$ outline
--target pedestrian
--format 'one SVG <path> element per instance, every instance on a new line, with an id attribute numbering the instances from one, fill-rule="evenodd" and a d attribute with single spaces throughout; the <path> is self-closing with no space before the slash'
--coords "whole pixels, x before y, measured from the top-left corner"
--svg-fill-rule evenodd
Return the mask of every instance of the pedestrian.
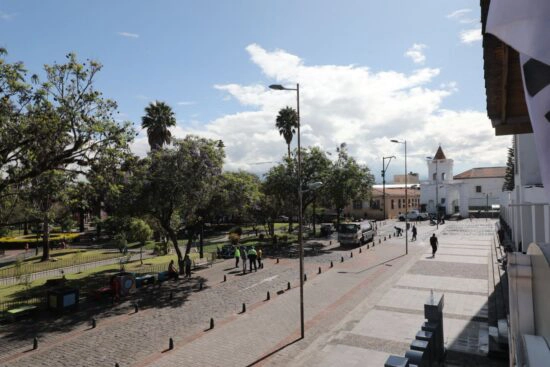
<path id="1" fill-rule="evenodd" d="M 234 258 L 235 256 L 235 268 L 238 268 L 239 264 L 240 256 L 240 251 L 238 247 L 235 247 Z"/>
<path id="2" fill-rule="evenodd" d="M 262 259 L 262 254 L 263 256 L 262 250 L 260 247 L 257 252 L 257 258 L 258 266 L 261 270 L 263 268 L 262 261 L 261 263 Z"/>
<path id="3" fill-rule="evenodd" d="M 252 272 L 252 266 L 254 266 L 254 271 L 258 272 L 257 271 L 257 264 L 256 266 L 257 253 L 254 247 L 255 246 L 251 246 L 248 252 L 248 255 L 250 272 Z"/>
<path id="4" fill-rule="evenodd" d="M 241 245 L 240 250 L 242 261 L 243 272 L 246 273 L 246 269 L 247 255 L 247 251 L 245 247 Z"/>
<path id="5" fill-rule="evenodd" d="M 437 250 L 438 246 L 438 240 L 435 234 L 435 232 L 430 239 L 430 244 L 432 248 L 432 257 L 435 258 L 435 254 Z"/>
<path id="6" fill-rule="evenodd" d="M 412 231 L 412 241 L 416 241 L 417 233 L 417 227 L 414 225 L 413 224 Z"/>
<path id="7" fill-rule="evenodd" d="M 188 254 L 186 254 L 184 259 L 185 275 L 186 278 L 191 278 L 191 267 L 192 265 L 191 260 Z"/>

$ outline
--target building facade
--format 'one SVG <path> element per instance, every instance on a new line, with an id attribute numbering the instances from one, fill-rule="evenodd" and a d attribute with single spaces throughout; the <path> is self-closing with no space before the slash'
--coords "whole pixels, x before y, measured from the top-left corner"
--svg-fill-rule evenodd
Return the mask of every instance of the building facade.
<path id="1" fill-rule="evenodd" d="M 472 213 L 487 211 L 494 207 L 499 206 L 506 167 L 486 167 L 474 168 L 453 176 L 453 169 L 454 161 L 446 157 L 440 145 L 433 159 L 427 160 L 428 170 L 428 180 L 421 183 L 421 194 L 420 203 L 421 211 L 426 211 L 434 215 L 439 211 L 439 216 L 446 216 L 458 213 L 465 218 Z"/>
<path id="2" fill-rule="evenodd" d="M 419 209 L 420 205 L 420 190 L 411 186 L 407 191 L 407 196 L 408 206 L 405 199 L 405 187 L 385 187 L 385 201 L 384 198 L 384 191 L 381 185 L 373 185 L 371 200 L 358 200 L 345 207 L 343 212 L 345 216 L 352 217 L 356 219 L 367 219 L 384 220 L 384 204 L 386 211 L 386 218 L 392 219 L 397 218 L 399 214 L 415 209 Z M 393 186 L 402 186 L 400 185 L 390 185 Z"/>

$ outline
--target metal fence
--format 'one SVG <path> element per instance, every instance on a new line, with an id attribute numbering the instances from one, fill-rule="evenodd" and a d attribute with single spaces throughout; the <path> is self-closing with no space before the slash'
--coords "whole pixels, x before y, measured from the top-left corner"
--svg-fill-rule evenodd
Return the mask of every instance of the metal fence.
<path id="1" fill-rule="evenodd" d="M 78 255 L 72 257 L 56 261 L 43 262 L 39 263 L 22 263 L 18 264 L 17 262 L 12 266 L 6 268 L 0 269 L 0 279 L 4 278 L 19 277 L 29 274 L 54 270 L 72 266 L 96 262 L 112 259 L 125 256 L 117 252 L 110 253 L 105 253 L 92 256 L 82 256 L 80 259 Z"/>

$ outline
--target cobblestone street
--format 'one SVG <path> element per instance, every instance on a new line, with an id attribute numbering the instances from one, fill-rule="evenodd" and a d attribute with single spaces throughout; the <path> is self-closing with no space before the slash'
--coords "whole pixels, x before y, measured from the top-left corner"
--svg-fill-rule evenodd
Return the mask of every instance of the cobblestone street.
<path id="1" fill-rule="evenodd" d="M 113 307 L 88 310 L 51 321 L 37 322 L 24 321 L 8 325 L 1 331 L 0 366 L 101 366 L 118 364 L 122 366 L 241 366 L 257 363 L 291 365 L 295 353 L 304 351 L 318 340 L 331 333 L 339 333 L 332 329 L 362 302 L 380 299 L 373 312 L 391 312 L 394 299 L 401 298 L 400 309 L 416 308 L 418 290 L 412 284 L 402 283 L 388 293 L 384 282 L 397 281 L 399 275 L 406 271 L 415 276 L 444 273 L 449 277 L 469 274 L 469 278 L 482 279 L 487 274 L 472 264 L 457 265 L 443 261 L 431 262 L 421 258 L 426 250 L 426 240 L 436 228 L 424 223 L 420 223 L 418 241 L 409 243 L 409 256 L 404 257 L 404 237 L 389 238 L 395 223 L 389 221 L 380 231 L 382 240 L 375 239 L 375 247 L 370 244 L 353 250 L 340 248 L 334 238 L 320 241 L 324 246 L 319 255 L 305 257 L 305 272 L 308 278 L 305 284 L 306 338 L 296 343 L 299 333 L 298 259 L 264 259 L 265 268 L 243 275 L 242 268 L 235 269 L 233 259 L 217 263 L 213 267 L 197 271 L 191 281 L 166 282 L 160 287 L 145 288 L 134 295 L 140 310 L 135 314 L 133 301 L 127 301 Z M 450 223 L 440 230 L 442 237 L 462 227 L 463 222 L 458 224 Z M 384 344 L 384 350 L 394 351 L 403 349 L 404 343 Z M 457 306 L 448 312 L 458 315 L 470 315 Z M 294 343 L 266 360 L 261 359 L 289 343 Z M 343 336 L 346 344 L 358 343 L 357 337 Z M 452 256 L 452 249 L 446 250 L 446 242 L 441 249 L 442 256 Z M 98 320 L 95 330 L 88 325 L 92 315 Z M 39 348 L 32 351 L 33 336 L 38 336 Z M 365 335 L 361 343 L 379 343 Z M 174 350 L 167 351 L 169 338 L 173 338 Z M 215 323 L 215 329 L 209 330 L 211 317 Z M 479 226 L 479 231 L 485 231 L 489 224 Z M 246 313 L 242 314 L 242 303 L 246 304 Z M 462 228 L 468 230 L 477 228 L 470 225 Z M 292 289 L 288 291 L 286 286 L 290 281 Z M 199 291 L 199 282 L 203 282 L 203 289 Z M 266 301 L 268 291 L 272 300 Z M 443 282 L 439 287 L 445 288 L 447 283 Z M 331 260 L 335 268 L 329 268 Z M 320 266 L 323 273 L 317 274 Z"/>

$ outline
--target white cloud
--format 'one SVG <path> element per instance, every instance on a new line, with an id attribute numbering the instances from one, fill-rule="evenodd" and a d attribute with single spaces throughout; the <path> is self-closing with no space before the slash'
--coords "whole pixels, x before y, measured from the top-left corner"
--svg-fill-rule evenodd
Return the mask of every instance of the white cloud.
<path id="1" fill-rule="evenodd" d="M 118 32 L 117 34 L 124 37 L 131 38 L 139 38 L 139 34 L 127 32 Z"/>
<path id="2" fill-rule="evenodd" d="M 460 33 L 460 38 L 462 43 L 469 44 L 483 40 L 482 39 L 481 28 L 482 27 L 478 26 L 477 27 L 470 29 L 466 30 L 462 30 Z"/>
<path id="3" fill-rule="evenodd" d="M 181 101 L 176 103 L 178 104 L 176 105 L 183 106 L 195 105 L 197 103 L 194 101 Z"/>
<path id="4" fill-rule="evenodd" d="M 465 44 L 470 44 L 476 42 L 481 41 L 482 37 L 481 32 L 481 27 L 479 24 L 474 27 L 469 29 L 462 29 L 459 35 L 461 42 Z M 447 15 L 447 18 L 452 19 L 456 21 L 461 24 L 469 24 L 476 23 L 480 22 L 479 19 L 468 17 L 472 9 L 461 9 L 453 12 Z"/>
<path id="5" fill-rule="evenodd" d="M 472 11 L 472 9 L 466 8 L 465 9 L 461 9 L 454 11 L 446 16 L 447 18 L 452 19 L 462 19 Z"/>
<path id="6" fill-rule="evenodd" d="M 372 71 L 366 66 L 332 65 L 307 65 L 299 57 L 280 50 L 270 52 L 255 44 L 246 48 L 253 62 L 270 82 L 292 87 L 299 81 L 303 146 L 317 146 L 332 152 L 341 142 L 346 142 L 350 153 L 359 161 L 368 165 L 376 175 L 380 173 L 382 156 L 395 155 L 399 158 L 390 168 L 390 174 L 403 172 L 403 146 L 389 142 L 393 138 L 408 139 L 408 168 L 424 177 L 427 173 L 425 158 L 434 154 L 440 142 L 447 156 L 455 160 L 455 171 L 481 166 L 504 165 L 509 137 L 494 137 L 494 132 L 484 111 L 450 110 L 441 107 L 445 98 L 459 90 L 452 80 L 441 80 L 439 69 L 426 67 L 407 73 L 392 70 Z M 264 84 L 243 85 L 234 83 L 214 86 L 243 106 L 242 111 L 226 115 L 207 122 L 186 122 L 172 129 L 174 136 L 183 137 L 187 134 L 195 134 L 215 139 L 222 139 L 226 147 L 226 170 L 243 169 L 258 173 L 266 172 L 270 165 L 256 163 L 281 161 L 286 152 L 286 144 L 275 128 L 275 119 L 279 110 L 286 106 L 296 107 L 296 92 L 271 90 Z M 137 152 L 148 150 L 146 137 L 133 144 Z M 291 146 L 296 147 L 296 137 Z"/>
<path id="7" fill-rule="evenodd" d="M 407 57 L 411 58 L 412 61 L 417 64 L 422 64 L 425 62 L 426 58 L 423 51 L 427 46 L 424 44 L 419 44 L 415 43 L 406 51 L 404 55 Z"/>

